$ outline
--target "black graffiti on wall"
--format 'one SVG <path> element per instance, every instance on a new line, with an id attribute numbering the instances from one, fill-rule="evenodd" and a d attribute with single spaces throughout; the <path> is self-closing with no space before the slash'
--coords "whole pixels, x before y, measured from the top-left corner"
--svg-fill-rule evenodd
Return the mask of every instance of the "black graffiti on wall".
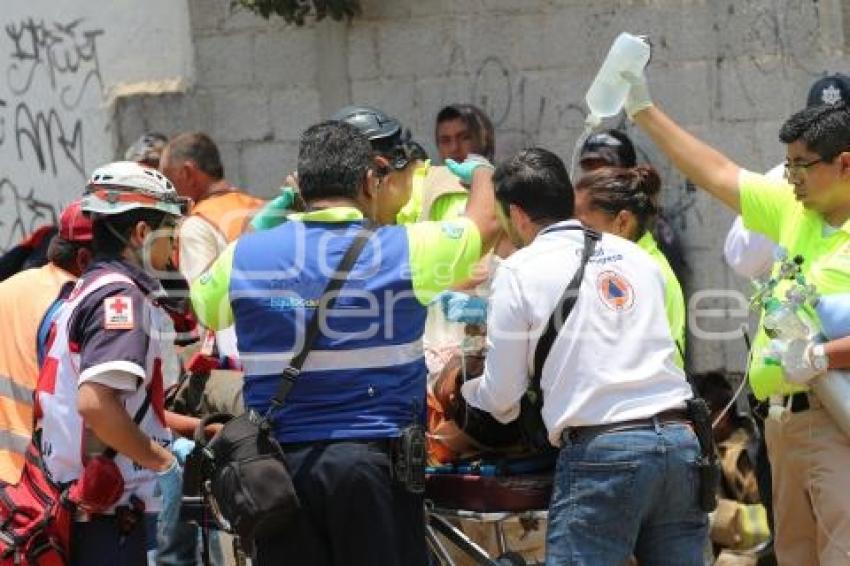
<path id="1" fill-rule="evenodd" d="M 77 107 L 88 85 L 92 81 L 102 88 L 102 82 L 96 44 L 96 38 L 105 32 L 101 29 L 85 29 L 81 18 L 66 23 L 56 22 L 46 24 L 44 20 L 36 21 L 31 17 L 20 22 L 5 25 L 6 36 L 12 41 L 11 63 L 6 71 L 9 87 L 13 94 L 20 96 L 26 95 L 33 85 L 38 72 L 44 73 L 51 88 L 59 93 L 59 100 L 65 109 L 71 110 Z"/>
<path id="2" fill-rule="evenodd" d="M 57 177 L 60 173 L 59 163 L 67 164 L 84 179 L 86 168 L 84 150 L 83 120 L 78 110 L 84 95 L 91 88 L 103 89 L 96 39 L 104 33 L 102 29 L 86 26 L 84 19 L 78 18 L 66 22 L 38 20 L 30 17 L 5 25 L 8 64 L 5 72 L 11 99 L 0 101 L 0 145 L 14 141 L 15 155 L 20 162 L 33 169 Z"/>
<path id="3" fill-rule="evenodd" d="M 550 93 L 536 88 L 524 73 L 515 71 L 508 62 L 497 56 L 488 56 L 475 66 L 471 72 L 470 101 L 482 108 L 492 120 L 494 126 L 499 132 L 499 138 L 504 139 L 505 134 L 513 138 L 512 146 L 500 148 L 507 152 L 536 143 L 543 131 L 572 130 L 580 128 L 584 120 L 584 110 L 580 104 L 554 96 Z M 463 59 L 462 55 L 454 53 L 451 59 Z M 449 64 L 455 67 L 456 61 Z"/>
<path id="4" fill-rule="evenodd" d="M 18 20 L 6 23 L 0 33 L 0 53 L 4 59 L 0 74 L 0 147 L 0 171 L 4 171 L 0 183 L 0 250 L 12 246 L 39 226 L 56 221 L 58 203 L 48 202 L 66 191 L 56 183 L 78 185 L 86 176 L 85 143 L 85 110 L 93 93 L 102 98 L 103 86 L 97 41 L 104 31 L 81 18 L 51 19 L 47 18 L 23 17 Z"/>
<path id="5" fill-rule="evenodd" d="M 33 112 L 25 102 L 20 102 L 15 109 L 15 135 L 18 159 L 25 161 L 24 147 L 29 147 L 36 164 L 41 172 L 50 171 L 55 177 L 57 173 L 57 150 L 61 150 L 62 154 L 67 160 L 81 175 L 85 177 L 84 153 L 82 123 L 80 119 L 73 120 L 70 126 L 64 124 L 61 115 L 53 108 L 46 112 L 38 111 Z"/>
<path id="6" fill-rule="evenodd" d="M 4 250 L 15 245 L 21 240 L 41 226 L 48 224 L 56 224 L 58 216 L 57 209 L 53 204 L 36 198 L 35 189 L 31 188 L 27 191 L 21 190 L 14 182 L 7 178 L 0 178 L 0 235 L 1 233 L 0 244 Z"/>

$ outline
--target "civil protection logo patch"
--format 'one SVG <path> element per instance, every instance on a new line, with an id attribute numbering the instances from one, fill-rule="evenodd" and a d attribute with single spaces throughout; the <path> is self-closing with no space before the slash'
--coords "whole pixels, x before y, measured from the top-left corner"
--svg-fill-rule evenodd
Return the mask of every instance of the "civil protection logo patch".
<path id="1" fill-rule="evenodd" d="M 597 291 L 602 302 L 610 309 L 617 312 L 624 312 L 630 310 L 634 304 L 635 295 L 633 287 L 629 281 L 619 273 L 612 271 L 604 271 L 598 275 L 596 285 Z"/>

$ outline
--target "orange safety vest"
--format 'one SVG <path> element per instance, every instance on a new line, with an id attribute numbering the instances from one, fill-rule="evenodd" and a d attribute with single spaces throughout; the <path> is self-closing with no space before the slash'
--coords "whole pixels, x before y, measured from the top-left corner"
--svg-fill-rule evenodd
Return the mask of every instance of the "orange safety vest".
<path id="1" fill-rule="evenodd" d="M 22 271 L 0 283 L 0 325 L 3 329 L 3 338 L 0 342 L 0 481 L 12 484 L 18 483 L 23 467 L 26 448 L 30 442 L 33 430 L 33 395 L 39 372 L 37 357 L 37 338 L 38 330 L 45 313 L 58 296 L 63 285 L 75 279 L 71 274 L 49 263 L 42 267 Z"/>
<path id="2" fill-rule="evenodd" d="M 216 193 L 200 201 L 192 208 L 191 215 L 199 215 L 219 230 L 228 243 L 233 241 L 244 232 L 249 222 L 260 208 L 265 205 L 266 201 L 237 190 L 231 190 L 226 192 Z"/>

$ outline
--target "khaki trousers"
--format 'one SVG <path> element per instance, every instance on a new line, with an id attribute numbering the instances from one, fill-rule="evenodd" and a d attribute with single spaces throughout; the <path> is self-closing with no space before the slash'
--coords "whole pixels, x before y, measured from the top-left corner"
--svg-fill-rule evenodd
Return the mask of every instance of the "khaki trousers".
<path id="1" fill-rule="evenodd" d="M 810 409 L 799 413 L 785 412 L 780 420 L 767 419 L 765 423 L 766 442 L 773 475 L 773 505 L 775 521 L 775 549 L 779 566 L 843 566 L 850 565 L 850 439 L 840 431 L 818 401 L 810 395 Z"/>

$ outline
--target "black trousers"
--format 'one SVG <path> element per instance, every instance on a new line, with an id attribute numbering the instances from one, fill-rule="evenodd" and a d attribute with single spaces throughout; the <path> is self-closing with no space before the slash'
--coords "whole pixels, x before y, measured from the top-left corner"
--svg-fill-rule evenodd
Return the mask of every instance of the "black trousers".
<path id="1" fill-rule="evenodd" d="M 259 566 L 283 564 L 312 566 L 351 565 L 412 566 L 428 564 L 425 535 L 425 523 L 423 497 L 409 493 L 404 487 L 393 482 L 390 475 L 390 458 L 385 448 L 376 443 L 338 442 L 284 449 L 294 484 L 302 505 L 300 516 L 288 532 L 273 538 L 255 540 L 255 560 Z"/>
<path id="2" fill-rule="evenodd" d="M 88 522 L 72 522 L 71 539 L 71 557 L 70 564 L 74 566 L 148 566 L 147 551 L 156 547 L 156 514 L 146 514 L 129 534 L 122 535 L 114 515 L 99 516 Z"/>

